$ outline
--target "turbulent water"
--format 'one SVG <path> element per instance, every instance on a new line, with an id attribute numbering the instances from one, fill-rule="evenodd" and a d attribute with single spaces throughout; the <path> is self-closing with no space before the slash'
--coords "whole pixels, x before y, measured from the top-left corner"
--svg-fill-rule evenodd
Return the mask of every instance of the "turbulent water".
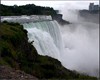
<path id="1" fill-rule="evenodd" d="M 72 70 L 76 70 L 82 73 L 88 74 L 92 76 L 99 76 L 99 24 L 91 23 L 84 22 L 84 23 L 77 24 L 77 23 L 65 26 L 64 26 L 61 28 L 63 40 L 65 48 L 65 52 L 62 56 L 62 62 L 66 68 L 68 68 Z"/>
<path id="2" fill-rule="evenodd" d="M 62 11 L 63 15 L 64 14 L 63 18 L 66 20 L 68 20 L 73 23 L 69 25 L 62 26 L 61 29 L 62 35 L 61 33 L 63 40 L 65 49 L 64 47 L 65 53 L 61 56 L 62 62 L 65 67 L 69 69 L 78 71 L 82 73 L 89 74 L 87 75 L 95 76 L 99 77 L 99 72 L 100 74 L 99 69 L 99 22 L 98 24 L 99 17 L 97 17 L 96 21 L 93 20 L 95 20 L 94 16 L 95 17 L 94 14 L 92 14 L 89 16 L 88 15 L 90 15 L 90 14 L 86 15 L 87 16 L 88 16 L 88 17 L 81 16 L 80 16 L 78 11 L 72 10 L 73 11 L 65 10 L 67 11 L 63 10 Z M 99 15 L 97 14 L 95 14 L 95 15 Z M 90 17 L 92 16 L 93 16 L 94 17 Z"/>
<path id="3" fill-rule="evenodd" d="M 27 23 L 23 24 L 25 29 L 28 31 L 29 42 L 34 41 L 33 44 L 37 51 L 40 55 L 46 55 L 56 58 L 60 60 L 60 53 L 62 53 L 63 49 L 62 40 L 59 27 L 58 23 L 55 21 L 43 21 L 39 22 Z"/>

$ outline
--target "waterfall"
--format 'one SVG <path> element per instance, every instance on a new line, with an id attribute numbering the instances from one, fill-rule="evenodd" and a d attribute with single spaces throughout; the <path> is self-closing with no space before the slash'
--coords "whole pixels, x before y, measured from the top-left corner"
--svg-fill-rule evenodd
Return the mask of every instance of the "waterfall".
<path id="1" fill-rule="evenodd" d="M 62 40 L 61 36 L 60 29 L 59 25 L 55 20 L 53 21 L 51 16 L 41 15 L 37 15 L 25 16 L 21 15 L 23 16 L 1 16 L 1 22 L 5 21 L 5 20 L 9 22 L 13 22 L 17 23 L 15 22 L 22 24 L 24 26 L 24 30 L 25 28 L 28 32 L 28 36 L 29 42 L 34 42 L 32 43 L 33 45 L 36 49 L 38 53 L 38 54 L 42 55 L 46 55 L 50 56 L 59 60 L 61 60 L 60 57 L 61 55 L 59 54 L 63 53 L 63 49 Z"/>
<path id="2" fill-rule="evenodd" d="M 29 43 L 30 42 L 35 41 L 32 43 L 33 45 L 36 49 L 38 53 L 38 54 L 43 55 L 47 55 L 60 60 L 60 54 L 63 53 L 63 49 L 62 40 L 60 32 L 60 31 L 59 27 L 60 28 L 57 22 L 55 21 L 40 21 L 42 22 L 38 22 L 24 23 L 23 25 L 25 30 L 26 29 L 28 32 Z"/>

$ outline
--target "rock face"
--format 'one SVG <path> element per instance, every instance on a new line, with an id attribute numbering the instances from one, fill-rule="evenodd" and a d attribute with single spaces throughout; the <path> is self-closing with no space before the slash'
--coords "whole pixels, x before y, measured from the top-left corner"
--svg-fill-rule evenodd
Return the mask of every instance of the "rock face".
<path id="1" fill-rule="evenodd" d="M 0 66 L 0 79 L 4 80 L 2 79 L 6 80 L 10 79 L 11 80 L 39 80 L 37 78 L 31 75 L 25 73 L 24 71 L 16 70 L 8 66 Z"/>
<path id="2" fill-rule="evenodd" d="M 53 20 L 55 20 L 61 25 L 71 24 L 70 23 L 70 22 L 62 19 L 63 14 L 62 16 L 62 14 L 59 14 L 52 16 Z"/>

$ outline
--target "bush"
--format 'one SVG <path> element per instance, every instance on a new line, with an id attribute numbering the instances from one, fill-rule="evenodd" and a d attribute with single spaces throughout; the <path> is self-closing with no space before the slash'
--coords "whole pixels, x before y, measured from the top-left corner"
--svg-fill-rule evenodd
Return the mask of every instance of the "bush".
<path id="1" fill-rule="evenodd" d="M 6 57 L 7 56 L 12 57 L 11 52 L 9 49 L 10 48 L 4 47 L 3 47 L 1 51 L 1 57 Z"/>

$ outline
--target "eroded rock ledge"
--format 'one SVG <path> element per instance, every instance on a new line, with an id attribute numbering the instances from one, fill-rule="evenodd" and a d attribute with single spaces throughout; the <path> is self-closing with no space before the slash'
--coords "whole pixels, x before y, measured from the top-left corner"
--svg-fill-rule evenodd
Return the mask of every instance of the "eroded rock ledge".
<path id="1" fill-rule="evenodd" d="M 0 66 L 0 80 L 2 79 L 3 80 L 3 79 L 6 80 L 37 80 L 39 79 L 29 74 L 27 74 L 23 71 L 18 70 L 10 67 L 8 66 Z"/>

